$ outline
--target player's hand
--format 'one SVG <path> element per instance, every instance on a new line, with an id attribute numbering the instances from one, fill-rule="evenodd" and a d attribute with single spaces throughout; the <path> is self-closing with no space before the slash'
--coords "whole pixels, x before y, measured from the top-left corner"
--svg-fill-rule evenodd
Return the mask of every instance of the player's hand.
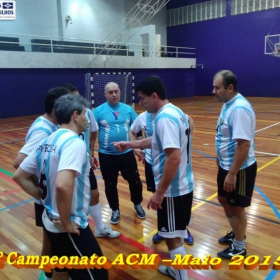
<path id="1" fill-rule="evenodd" d="M 65 224 L 61 223 L 62 228 L 63 227 L 65 231 L 70 233 L 77 234 L 78 236 L 80 235 L 79 226 L 75 223 L 72 221 L 69 223 Z"/>
<path id="2" fill-rule="evenodd" d="M 99 165 L 98 161 L 93 155 L 91 158 L 91 166 L 93 170 L 96 170 Z"/>
<path id="3" fill-rule="evenodd" d="M 161 195 L 157 192 L 155 192 L 149 200 L 147 206 L 148 209 L 150 209 L 150 206 L 153 210 L 162 209 L 161 205 L 164 197 L 164 195 Z"/>
<path id="4" fill-rule="evenodd" d="M 134 154 L 137 156 L 139 161 L 143 161 L 144 157 L 144 152 L 142 150 L 138 149 L 133 149 Z"/>
<path id="5" fill-rule="evenodd" d="M 224 186 L 223 189 L 227 192 L 231 192 L 236 189 L 236 175 L 232 174 L 228 172 L 228 173 L 226 177 L 224 182 Z"/>
<path id="6" fill-rule="evenodd" d="M 130 143 L 129 141 L 121 141 L 119 142 L 114 142 L 110 143 L 113 144 L 116 149 L 120 152 L 124 151 L 130 148 L 131 148 Z"/>

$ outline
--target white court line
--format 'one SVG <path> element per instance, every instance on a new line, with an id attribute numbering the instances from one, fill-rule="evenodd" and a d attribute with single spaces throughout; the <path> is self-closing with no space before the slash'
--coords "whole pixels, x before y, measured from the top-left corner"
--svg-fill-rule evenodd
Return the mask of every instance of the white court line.
<path id="1" fill-rule="evenodd" d="M 256 133 L 264 130 L 277 125 L 280 124 L 280 122 L 276 123 L 272 125 L 265 127 L 256 131 Z"/>
<path id="2" fill-rule="evenodd" d="M 277 157 L 280 156 L 280 154 L 269 153 L 263 152 L 255 151 L 255 153 L 264 154 L 266 155 L 277 156 Z"/>

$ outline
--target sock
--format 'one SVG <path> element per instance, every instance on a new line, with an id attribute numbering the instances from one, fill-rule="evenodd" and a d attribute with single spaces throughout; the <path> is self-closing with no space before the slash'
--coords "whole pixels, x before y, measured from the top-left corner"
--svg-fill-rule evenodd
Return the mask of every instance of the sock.
<path id="1" fill-rule="evenodd" d="M 170 251 L 169 251 L 171 259 L 174 260 L 175 258 L 175 254 L 180 254 L 183 258 L 186 255 L 186 251 L 184 245 L 181 245 L 183 246 L 174 249 Z M 174 268 L 174 272 L 176 273 L 176 279 L 181 280 L 186 280 L 188 279 L 187 270 L 175 270 Z"/>
<path id="2" fill-rule="evenodd" d="M 246 242 L 245 238 L 243 241 L 236 241 L 236 239 L 233 240 L 233 245 L 236 250 L 240 251 L 244 249 L 245 247 Z"/>
<path id="3" fill-rule="evenodd" d="M 91 206 L 89 212 L 94 221 L 95 227 L 98 231 L 102 231 L 104 229 L 104 225 L 102 220 L 101 211 L 101 206 L 99 202 L 97 205 Z"/>
<path id="4" fill-rule="evenodd" d="M 45 272 L 44 271 L 45 276 L 45 280 L 52 280 L 52 272 L 49 273 Z"/>

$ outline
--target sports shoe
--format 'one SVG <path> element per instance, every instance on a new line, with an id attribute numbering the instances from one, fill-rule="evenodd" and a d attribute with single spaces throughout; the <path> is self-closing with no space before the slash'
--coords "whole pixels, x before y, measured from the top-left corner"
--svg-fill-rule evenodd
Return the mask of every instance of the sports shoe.
<path id="1" fill-rule="evenodd" d="M 141 205 L 142 204 L 136 204 L 138 205 L 134 205 L 134 207 L 137 213 L 138 218 L 144 219 L 145 217 L 146 219 L 146 214 Z"/>
<path id="2" fill-rule="evenodd" d="M 187 228 L 188 236 L 188 237 L 184 239 L 185 243 L 189 245 L 193 245 L 194 241 L 194 239 L 192 235 L 191 234 Z"/>
<path id="3" fill-rule="evenodd" d="M 104 227 L 102 231 L 95 230 L 95 237 L 99 237 L 100 238 L 105 237 L 112 238 L 116 238 L 120 236 L 120 232 L 112 230 L 109 226 L 105 225 L 104 226 Z"/>
<path id="4" fill-rule="evenodd" d="M 220 238 L 219 241 L 220 244 L 226 245 L 230 245 L 232 243 L 235 236 L 233 231 L 228 231 L 226 235 L 225 236 Z"/>
<path id="5" fill-rule="evenodd" d="M 234 256 L 240 255 L 245 256 L 246 256 L 247 252 L 245 248 L 244 248 L 241 250 L 240 251 L 235 249 L 232 243 L 228 248 L 222 251 L 217 253 L 217 255 L 221 258 L 226 259 L 230 259 Z"/>
<path id="6" fill-rule="evenodd" d="M 152 239 L 153 243 L 159 243 L 163 241 L 164 239 L 164 237 L 160 236 L 158 233 L 158 231 L 153 237 Z"/>
<path id="7" fill-rule="evenodd" d="M 163 265 L 159 265 L 158 267 L 158 271 L 164 275 L 168 276 L 173 279 L 176 279 L 175 276 L 176 278 L 176 275 L 174 271 L 174 268 Z"/>
<path id="8" fill-rule="evenodd" d="M 117 208 L 117 210 L 113 210 L 112 212 L 111 221 L 112 224 L 118 224 L 120 219 L 120 212 Z"/>

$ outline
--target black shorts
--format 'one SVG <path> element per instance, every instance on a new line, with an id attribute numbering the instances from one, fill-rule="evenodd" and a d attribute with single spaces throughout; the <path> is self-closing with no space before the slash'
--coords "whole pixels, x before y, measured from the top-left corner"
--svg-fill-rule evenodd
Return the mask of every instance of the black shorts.
<path id="1" fill-rule="evenodd" d="M 156 191 L 155 186 L 155 182 L 153 173 L 152 169 L 152 165 L 150 164 L 145 160 L 145 174 L 146 180 L 147 190 L 154 193 Z"/>
<path id="2" fill-rule="evenodd" d="M 36 226 L 41 227 L 43 227 L 42 216 L 43 213 L 45 208 L 44 206 L 35 202 L 34 201 L 35 217 L 35 222 Z"/>
<path id="3" fill-rule="evenodd" d="M 97 182 L 96 177 L 92 168 L 90 168 L 89 178 L 90 182 L 90 186 L 91 190 L 96 190 L 97 188 Z"/>
<path id="4" fill-rule="evenodd" d="M 217 179 L 218 191 L 218 195 L 222 197 L 226 197 L 227 203 L 232 206 L 237 206 L 246 207 L 250 206 L 255 183 L 256 176 L 257 170 L 257 162 L 246 168 L 241 170 L 237 173 L 236 188 L 233 192 L 226 192 L 223 188 L 225 179 L 228 173 L 228 170 L 225 170 L 220 167 L 219 168 Z"/>
<path id="5" fill-rule="evenodd" d="M 193 196 L 193 192 L 177 197 L 164 197 L 163 201 L 161 205 L 162 209 L 158 209 L 158 231 L 159 235 L 165 238 L 173 238 L 177 237 L 186 238 L 188 237 L 187 228 L 189 224 L 191 216 L 191 212 Z"/>
<path id="6" fill-rule="evenodd" d="M 44 231 L 45 231 L 50 241 L 52 250 L 52 256 L 58 256 L 59 258 L 66 255 L 69 259 L 72 256 L 78 256 L 80 259 L 82 256 L 86 256 L 90 258 L 93 254 L 97 254 L 99 257 L 103 255 L 101 249 L 92 232 L 88 225 L 85 229 L 80 229 L 80 235 L 68 233 L 57 233 L 49 232 L 44 226 Z M 55 268 L 55 272 L 68 272 L 68 273 L 72 280 L 92 280 L 90 279 L 107 280 L 108 278 L 108 271 L 105 269 L 72 269 L 62 268 L 64 269 Z"/>

